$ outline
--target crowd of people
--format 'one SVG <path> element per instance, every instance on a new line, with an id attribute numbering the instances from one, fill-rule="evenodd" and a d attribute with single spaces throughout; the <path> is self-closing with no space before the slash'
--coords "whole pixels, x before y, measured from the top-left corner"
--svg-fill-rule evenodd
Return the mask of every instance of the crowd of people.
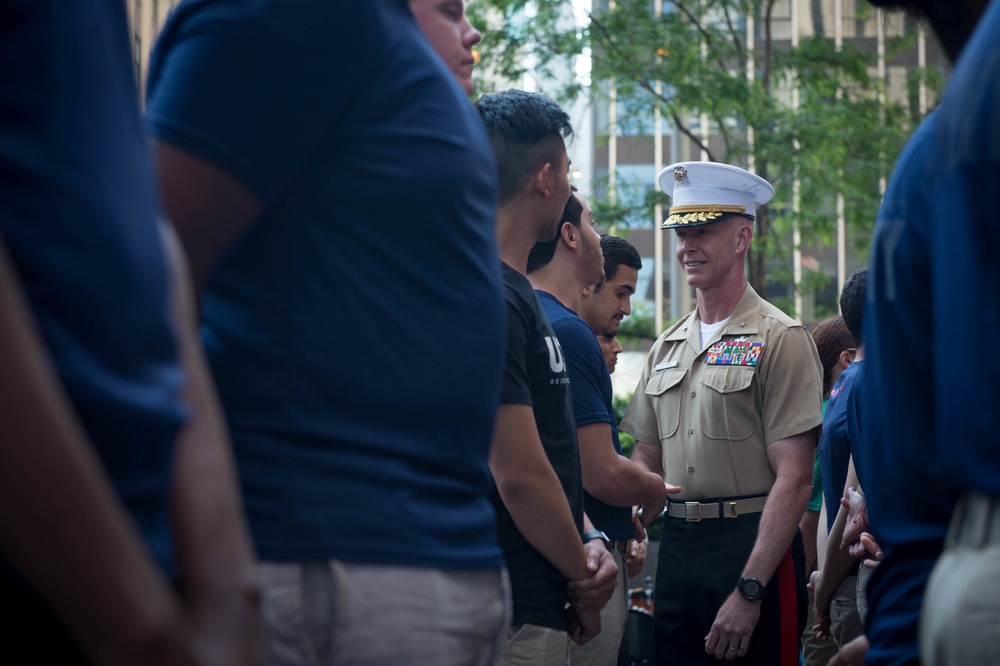
<path id="1" fill-rule="evenodd" d="M 957 67 L 940 106 L 916 132 L 894 171 L 877 222 L 870 262 L 842 285 L 841 315 L 811 332 L 758 295 L 745 277 L 757 209 L 774 196 L 772 183 L 730 164 L 679 161 L 657 176 L 672 204 L 665 222 L 697 307 L 658 336 L 621 423 L 614 414 L 611 379 L 643 261 L 628 240 L 599 234 L 589 202 L 570 184 L 570 116 L 549 97 L 520 89 L 482 95 L 472 103 L 475 30 L 461 0 L 184 0 L 157 38 L 142 114 L 130 58 L 125 4 L 58 0 L 0 0 L 0 442 L 0 604 L 5 609 L 0 652 L 17 664 L 605 666 L 617 663 L 628 615 L 628 579 L 644 569 L 647 526 L 663 519 L 653 598 L 656 659 L 664 666 L 707 664 L 990 664 L 998 659 L 1000 454 L 992 439 L 993 388 L 988 354 L 958 359 L 943 349 L 975 349 L 1000 316 L 990 284 L 1000 284 L 999 243 L 988 196 L 1000 180 L 1000 3 L 890 2 L 922 11 Z M 631 459 L 622 454 L 619 430 L 636 438 Z"/>

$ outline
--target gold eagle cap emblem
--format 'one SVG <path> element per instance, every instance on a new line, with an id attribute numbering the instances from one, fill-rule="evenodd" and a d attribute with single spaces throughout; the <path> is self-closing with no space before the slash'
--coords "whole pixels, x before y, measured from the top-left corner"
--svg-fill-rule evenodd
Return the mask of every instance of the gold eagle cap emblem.
<path id="1" fill-rule="evenodd" d="M 685 167 L 681 165 L 677 165 L 673 171 L 674 177 L 677 182 L 682 181 L 686 177 L 687 171 Z"/>

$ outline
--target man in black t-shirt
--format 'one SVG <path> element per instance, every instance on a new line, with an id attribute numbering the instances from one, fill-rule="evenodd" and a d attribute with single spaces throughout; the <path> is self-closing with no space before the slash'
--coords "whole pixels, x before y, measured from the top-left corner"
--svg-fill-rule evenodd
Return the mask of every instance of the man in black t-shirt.
<path id="1" fill-rule="evenodd" d="M 570 192 L 568 177 L 569 162 L 563 137 L 572 133 L 568 115 L 555 103 L 539 94 L 514 90 L 484 96 L 475 104 L 485 122 L 498 161 L 500 180 L 500 202 L 497 221 L 507 307 L 507 353 L 501 399 L 490 457 L 495 486 L 493 497 L 498 514 L 499 536 L 507 561 L 513 596 L 513 622 L 496 664 L 523 663 L 564 666 L 570 638 L 582 644 L 600 632 L 600 611 L 614 590 L 618 569 L 604 543 L 605 535 L 593 529 L 583 512 L 583 491 L 574 417 L 564 356 L 525 273 L 528 254 L 536 242 L 553 238 Z"/>

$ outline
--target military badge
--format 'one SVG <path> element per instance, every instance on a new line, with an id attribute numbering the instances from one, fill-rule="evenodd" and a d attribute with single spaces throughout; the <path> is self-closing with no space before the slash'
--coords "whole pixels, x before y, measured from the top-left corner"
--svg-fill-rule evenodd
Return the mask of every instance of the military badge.
<path id="1" fill-rule="evenodd" d="M 754 366 L 758 364 L 764 345 L 760 342 L 724 340 L 712 345 L 707 351 L 705 363 L 709 365 L 717 365 Z"/>

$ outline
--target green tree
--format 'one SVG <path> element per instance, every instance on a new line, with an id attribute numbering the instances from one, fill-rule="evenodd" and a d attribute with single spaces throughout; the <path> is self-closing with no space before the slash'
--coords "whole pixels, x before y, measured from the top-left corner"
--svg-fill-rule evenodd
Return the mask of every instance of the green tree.
<path id="1" fill-rule="evenodd" d="M 758 209 L 756 241 L 749 258 L 750 283 L 765 297 L 769 287 L 785 290 L 791 281 L 792 225 L 797 222 L 803 246 L 833 244 L 836 226 L 835 193 L 843 193 L 849 243 L 861 256 L 865 256 L 881 196 L 880 180 L 888 176 L 901 148 L 919 118 L 914 103 L 885 102 L 883 81 L 872 74 L 877 54 L 848 42 L 838 51 L 831 34 L 803 38 L 796 48 L 773 38 L 771 27 L 777 0 L 664 0 L 662 15 L 655 17 L 650 0 L 617 0 L 611 8 L 596 0 L 581 29 L 570 18 L 574 10 L 569 0 L 474 0 L 469 7 L 474 20 L 483 30 L 482 63 L 493 88 L 530 74 L 542 90 L 565 101 L 583 94 L 593 100 L 607 97 L 613 80 L 622 124 L 651 127 L 654 107 L 695 147 L 705 150 L 710 160 L 745 165 L 752 159 L 756 172 L 776 185 L 776 194 L 770 205 Z M 594 205 L 602 219 L 623 225 L 637 211 L 605 201 Z M 591 81 L 567 77 L 566 58 L 590 53 Z M 909 19 L 905 35 L 889 40 L 887 58 L 915 43 L 916 25 Z M 656 190 L 640 201 L 644 219 L 651 220 L 653 204 L 670 200 Z M 711 141 L 704 142 L 697 128 L 702 113 L 711 120 Z M 754 49 L 747 48 L 746 16 L 755 17 Z M 793 182 L 798 178 L 799 213 L 793 214 Z M 925 72 L 917 72 L 935 90 L 941 82 Z M 788 103 L 793 83 L 798 91 L 798 108 Z M 818 274 L 804 281 L 804 288 L 815 286 Z M 859 2 L 860 19 L 872 9 Z"/>

